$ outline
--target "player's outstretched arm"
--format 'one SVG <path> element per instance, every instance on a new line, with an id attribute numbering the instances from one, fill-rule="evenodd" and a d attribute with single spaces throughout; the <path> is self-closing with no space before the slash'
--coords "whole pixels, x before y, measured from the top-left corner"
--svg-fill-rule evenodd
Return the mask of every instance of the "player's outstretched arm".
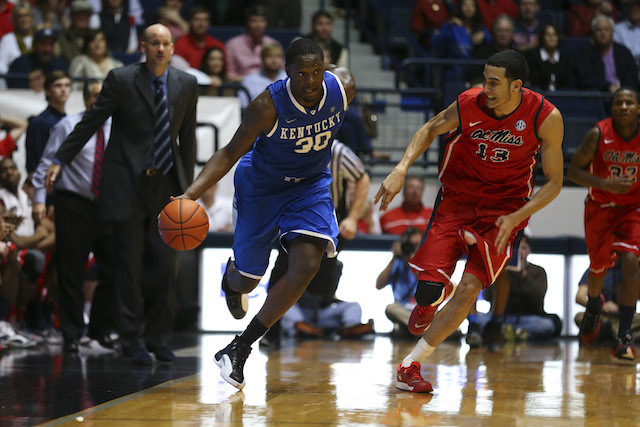
<path id="1" fill-rule="evenodd" d="M 383 182 L 374 200 L 374 204 L 380 200 L 380 211 L 386 210 L 389 204 L 402 187 L 408 170 L 418 157 L 424 153 L 432 143 L 436 136 L 449 132 L 459 126 L 459 118 L 457 100 L 448 107 L 426 122 L 414 135 L 399 163 Z"/>
<path id="2" fill-rule="evenodd" d="M 277 114 L 270 93 L 266 90 L 248 105 L 240 125 L 230 142 L 224 147 L 220 149 L 209 159 L 200 173 L 181 197 L 196 200 L 210 187 L 219 181 L 243 155 L 249 151 L 257 138 L 262 133 L 268 133 L 273 127 L 276 121 Z"/>
<path id="3" fill-rule="evenodd" d="M 495 245 L 499 253 L 504 252 L 509 237 L 516 226 L 547 205 L 559 194 L 563 184 L 563 172 L 564 166 L 562 146 L 564 127 L 562 116 L 558 110 L 554 109 L 539 127 L 538 134 L 541 139 L 541 161 L 543 172 L 545 176 L 545 184 L 533 196 L 529 201 L 518 210 L 512 214 L 498 217 L 496 221 L 499 231 L 495 241 Z"/>
<path id="4" fill-rule="evenodd" d="M 598 127 L 593 127 L 586 134 L 581 144 L 572 158 L 568 171 L 568 178 L 575 183 L 581 185 L 606 190 L 616 194 L 625 194 L 631 187 L 633 181 L 624 175 L 620 177 L 611 177 L 611 179 L 607 179 L 594 175 L 588 171 L 589 166 L 594 159 L 597 151 L 601 133 Z"/>

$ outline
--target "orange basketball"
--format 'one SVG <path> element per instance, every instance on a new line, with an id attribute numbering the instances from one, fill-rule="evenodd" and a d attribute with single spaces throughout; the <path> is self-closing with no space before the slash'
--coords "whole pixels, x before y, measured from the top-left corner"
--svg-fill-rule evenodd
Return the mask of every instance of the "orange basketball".
<path id="1" fill-rule="evenodd" d="M 168 245 L 174 249 L 181 250 L 190 250 L 195 248 L 203 242 L 207 235 L 209 226 L 208 217 L 203 208 L 196 202 L 190 199 L 176 199 L 165 206 L 158 218 L 158 230 L 163 241 Z"/>

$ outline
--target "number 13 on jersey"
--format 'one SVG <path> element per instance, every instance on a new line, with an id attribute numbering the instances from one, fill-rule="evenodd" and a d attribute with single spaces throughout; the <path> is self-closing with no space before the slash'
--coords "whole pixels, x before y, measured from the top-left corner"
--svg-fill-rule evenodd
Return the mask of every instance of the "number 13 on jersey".
<path id="1" fill-rule="evenodd" d="M 509 159 L 509 150 L 502 148 L 493 148 L 493 155 L 488 158 L 494 162 L 503 162 Z M 478 151 L 475 153 L 484 160 L 488 159 L 487 158 L 487 153 L 488 145 L 485 143 L 478 143 Z"/>

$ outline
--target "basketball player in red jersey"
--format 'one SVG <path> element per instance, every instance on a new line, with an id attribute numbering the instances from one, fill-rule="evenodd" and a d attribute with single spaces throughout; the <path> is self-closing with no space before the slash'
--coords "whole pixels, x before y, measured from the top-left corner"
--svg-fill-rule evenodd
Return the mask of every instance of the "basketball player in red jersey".
<path id="1" fill-rule="evenodd" d="M 410 318 L 409 331 L 416 335 L 424 334 L 410 354 L 398 366 L 396 388 L 414 392 L 431 392 L 433 386 L 421 377 L 420 364 L 438 345 L 460 325 L 475 302 L 481 289 L 493 283 L 504 268 L 511 255 L 516 234 L 526 226 L 529 217 L 552 201 L 561 190 L 563 178 L 562 142 L 564 130 L 561 113 L 540 94 L 522 87 L 528 76 L 527 60 L 517 51 L 507 50 L 491 56 L 485 65 L 483 87 L 464 91 L 454 103 L 431 119 L 416 132 L 398 165 L 384 181 L 374 201 L 381 201 L 380 209 L 384 211 L 401 188 L 410 165 L 429 147 L 436 136 L 449 132 L 448 143 L 438 176 L 443 184 L 423 245 L 409 263 L 418 274 L 419 283 L 416 293 L 417 305 Z M 450 279 L 456 264 L 464 252 L 468 256 L 463 276 L 451 301 L 436 314 L 438 306 L 452 294 L 454 286 Z M 546 182 L 532 197 L 533 172 L 539 150 Z"/>
<path id="2" fill-rule="evenodd" d="M 640 251 L 640 186 L 638 182 L 638 170 L 640 166 L 640 141 L 638 119 L 638 99 L 635 91 L 623 87 L 613 94 L 612 117 L 599 122 L 589 131 L 572 159 L 567 175 L 573 182 L 589 187 L 589 192 L 585 204 L 584 220 L 586 245 L 590 260 L 588 279 L 588 299 L 587 308 L 581 325 L 580 338 L 587 345 L 598 336 L 600 328 L 599 318 L 604 299 L 601 293 L 607 269 L 615 265 L 617 257 L 621 257 L 623 279 L 619 297 L 619 326 L 617 346 L 612 353 L 619 359 L 635 360 L 635 351 L 631 344 L 632 338 L 630 332 L 640 285 L 638 266 Z"/>

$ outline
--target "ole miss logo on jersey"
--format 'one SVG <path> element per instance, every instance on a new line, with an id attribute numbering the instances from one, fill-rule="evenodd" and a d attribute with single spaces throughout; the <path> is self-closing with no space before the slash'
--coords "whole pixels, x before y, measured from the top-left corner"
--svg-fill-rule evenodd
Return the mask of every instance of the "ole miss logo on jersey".
<path id="1" fill-rule="evenodd" d="M 484 130 L 480 128 L 475 130 L 471 134 L 471 138 L 475 140 L 479 140 L 490 141 L 501 144 L 505 144 L 510 145 L 519 146 L 523 144 L 522 136 L 518 135 L 518 136 L 513 135 L 510 131 L 506 129 L 496 130 Z"/>

